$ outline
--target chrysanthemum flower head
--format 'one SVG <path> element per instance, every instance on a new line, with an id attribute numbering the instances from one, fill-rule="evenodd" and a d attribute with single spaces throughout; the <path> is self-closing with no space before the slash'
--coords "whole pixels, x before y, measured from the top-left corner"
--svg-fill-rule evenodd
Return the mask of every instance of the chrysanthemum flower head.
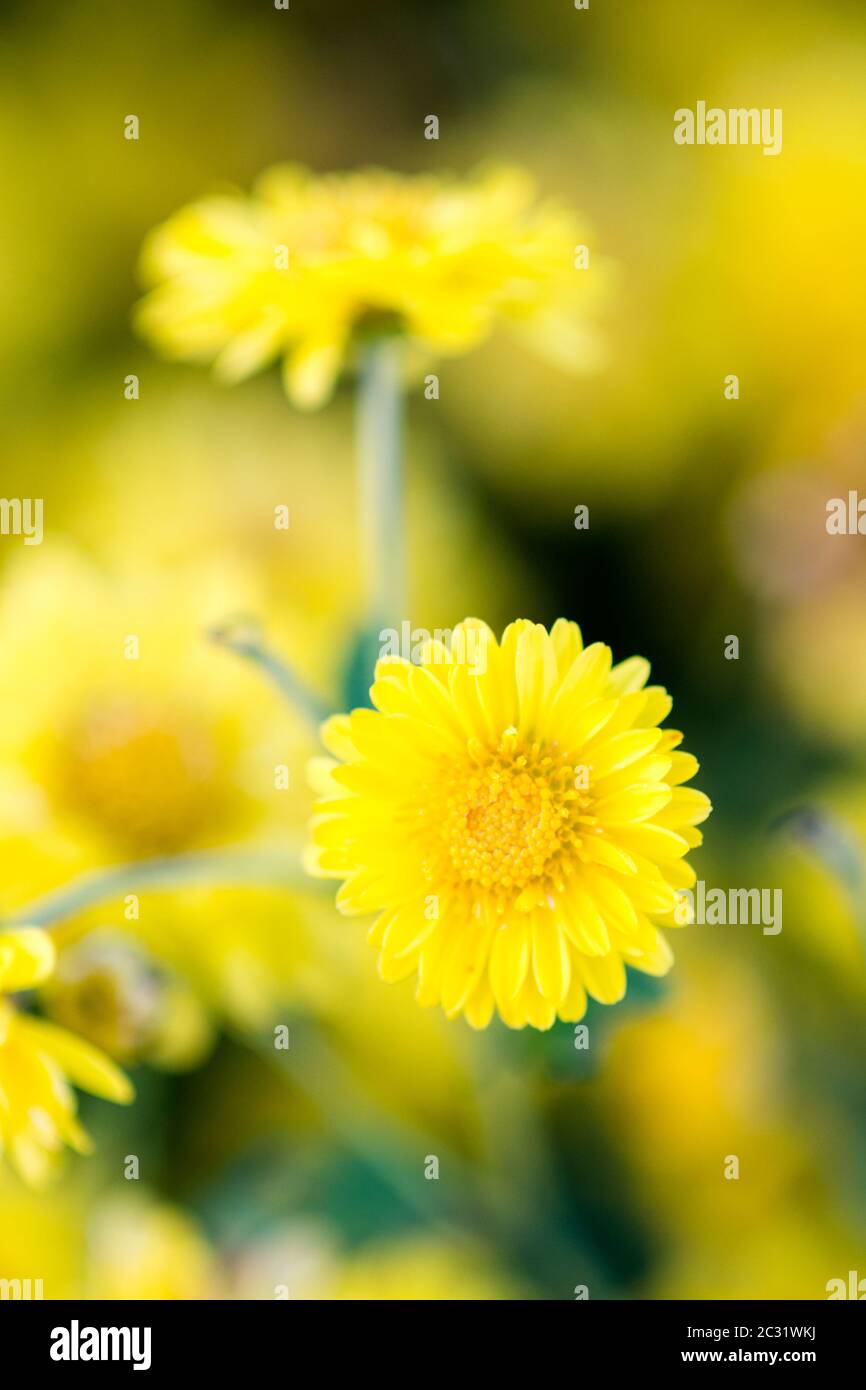
<path id="1" fill-rule="evenodd" d="M 8 995 L 43 984 L 54 968 L 55 952 L 50 936 L 40 929 L 27 927 L 0 931 L 0 1153 L 6 1152 L 12 1165 L 27 1182 L 37 1185 L 49 1177 L 60 1149 L 65 1144 L 80 1152 L 89 1152 L 90 1140 L 76 1118 L 74 1086 L 119 1103 L 128 1103 L 133 1097 L 132 1086 L 124 1074 L 98 1049 L 64 1029 L 19 1010 Z"/>
<path id="2" fill-rule="evenodd" d="M 575 251 L 582 238 L 572 217 L 555 207 L 535 205 L 531 181 L 518 169 L 495 170 L 464 181 L 402 175 L 375 169 L 317 177 L 297 166 L 279 166 L 262 175 L 251 195 L 227 194 L 209 197 L 183 208 L 151 233 L 142 253 L 142 274 L 151 291 L 139 307 L 138 325 L 169 357 L 215 363 L 216 372 L 228 382 L 241 379 L 281 358 L 287 390 L 297 405 L 314 407 L 327 397 L 343 363 L 362 335 L 379 330 L 402 334 L 433 353 L 462 353 L 482 341 L 499 317 L 521 323 L 535 345 L 565 365 L 584 367 L 594 354 L 585 308 L 595 293 L 599 276 L 575 268 Z"/>
<path id="3" fill-rule="evenodd" d="M 676 926 L 685 919 L 679 894 L 696 881 L 683 856 L 702 839 L 695 827 L 711 810 L 706 796 L 684 786 L 698 768 L 694 757 L 680 750 L 681 733 L 660 728 L 673 703 L 662 687 L 646 685 L 650 666 L 638 656 L 614 666 L 606 644 L 584 647 L 578 625 L 560 619 L 550 631 L 524 619 L 510 624 L 499 643 L 485 624 L 470 619 L 454 628 L 450 644 L 426 642 L 417 665 L 393 656 L 379 661 L 370 695 L 375 707 L 330 719 L 323 738 L 334 759 L 317 762 L 313 775 L 323 794 L 313 819 L 311 871 L 344 880 L 336 900 L 344 913 L 377 915 L 370 932 L 383 980 L 395 981 L 417 974 L 417 1000 L 484 1028 L 496 1010 L 510 1027 L 550 1028 L 555 1019 L 580 1020 L 589 995 L 604 1003 L 616 1003 L 626 991 L 625 964 L 655 976 L 667 972 L 673 958 L 659 926 Z"/>

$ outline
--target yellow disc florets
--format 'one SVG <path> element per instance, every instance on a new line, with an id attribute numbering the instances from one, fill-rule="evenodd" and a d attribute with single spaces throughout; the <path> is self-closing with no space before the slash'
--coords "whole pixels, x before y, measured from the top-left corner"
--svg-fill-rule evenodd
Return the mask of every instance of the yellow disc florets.
<path id="1" fill-rule="evenodd" d="M 213 823 L 220 811 L 217 754 L 206 732 L 183 712 L 142 701 L 111 697 L 93 702 L 71 729 L 62 751 L 60 778 L 65 799 L 76 812 L 107 830 L 138 852 L 176 851 Z"/>
<path id="2" fill-rule="evenodd" d="M 503 904 L 534 884 L 543 892 L 547 880 L 561 880 L 560 862 L 564 851 L 574 852 L 587 819 L 584 813 L 589 799 L 581 792 L 579 770 L 555 745 L 525 744 L 511 728 L 495 744 L 474 751 L 476 755 L 469 767 L 462 766 L 444 781 L 445 797 L 438 799 L 425 818 L 435 844 L 444 849 L 444 854 L 432 855 L 431 874 L 451 871 L 455 887 L 480 888 L 494 892 Z"/>

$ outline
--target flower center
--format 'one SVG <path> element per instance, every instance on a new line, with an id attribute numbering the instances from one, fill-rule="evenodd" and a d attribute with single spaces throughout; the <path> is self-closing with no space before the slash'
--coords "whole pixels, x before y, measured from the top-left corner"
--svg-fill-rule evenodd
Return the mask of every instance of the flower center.
<path id="1" fill-rule="evenodd" d="M 446 859 L 456 883 L 484 888 L 498 895 L 511 896 L 536 883 L 541 889 L 554 875 L 565 852 L 577 850 L 581 833 L 592 820 L 585 813 L 590 800 L 582 786 L 578 768 L 554 746 L 523 745 L 514 730 L 507 730 L 496 746 L 477 750 L 472 762 L 448 778 L 437 824 Z"/>
<path id="2" fill-rule="evenodd" d="M 123 697 L 96 700 L 66 733 L 60 769 L 60 793 L 69 807 L 136 852 L 171 851 L 182 847 L 218 820 L 223 809 L 217 752 L 206 730 L 176 710 Z"/>

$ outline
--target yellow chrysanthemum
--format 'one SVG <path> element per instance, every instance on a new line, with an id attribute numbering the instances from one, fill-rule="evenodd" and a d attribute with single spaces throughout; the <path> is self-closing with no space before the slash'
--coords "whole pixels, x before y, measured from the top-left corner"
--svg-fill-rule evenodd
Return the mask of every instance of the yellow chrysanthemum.
<path id="1" fill-rule="evenodd" d="M 379 974 L 388 982 L 418 974 L 417 1001 L 484 1028 L 496 1009 L 508 1026 L 549 1028 L 555 1019 L 580 1020 L 588 994 L 606 1004 L 621 999 L 626 989 L 625 964 L 657 976 L 666 972 L 673 959 L 658 924 L 673 926 L 684 916 L 677 894 L 696 880 L 683 856 L 702 839 L 695 827 L 712 809 L 704 794 L 681 786 L 697 771 L 696 759 L 678 749 L 682 734 L 658 728 L 673 703 L 662 687 L 646 685 L 650 666 L 637 656 L 612 667 L 610 649 L 600 642 L 584 648 L 578 625 L 560 619 L 550 631 L 525 619 L 508 625 L 500 645 L 485 624 L 469 619 L 455 628 L 449 648 L 434 639 L 424 646 L 419 665 L 391 657 L 378 661 L 371 696 L 375 708 L 332 718 L 324 727 L 324 741 L 337 760 L 316 763 L 313 774 L 324 795 L 313 821 L 312 872 L 345 880 L 336 898 L 347 914 L 378 913 L 369 938 L 379 952 Z"/>
<path id="2" fill-rule="evenodd" d="M 279 166 L 262 175 L 252 195 L 212 196 L 185 207 L 152 232 L 143 250 L 142 273 L 151 290 L 138 311 L 138 327 L 173 358 L 214 363 L 223 380 L 238 381 L 274 360 L 283 358 L 286 388 L 297 405 L 314 407 L 326 398 L 358 331 L 382 329 L 403 333 L 429 351 L 458 354 L 479 344 L 499 317 L 522 321 L 536 345 L 567 365 L 584 366 L 592 348 L 582 312 L 598 281 L 575 269 L 575 249 L 582 239 L 571 217 L 554 207 L 534 206 L 531 180 L 518 170 L 499 170 L 462 182 L 429 177 L 407 177 L 376 169 L 318 177 L 297 166 Z"/>
<path id="3" fill-rule="evenodd" d="M 130 1103 L 134 1092 L 128 1079 L 102 1052 L 61 1027 L 19 1011 L 12 1002 L 1 997 L 40 985 L 52 972 L 56 958 L 51 938 L 41 929 L 27 927 L 0 932 L 0 1153 L 5 1149 L 13 1166 L 26 1181 L 37 1185 L 50 1175 L 56 1155 L 64 1143 L 80 1152 L 88 1152 L 91 1141 L 76 1119 L 76 1102 L 71 1085 L 118 1103 Z"/>

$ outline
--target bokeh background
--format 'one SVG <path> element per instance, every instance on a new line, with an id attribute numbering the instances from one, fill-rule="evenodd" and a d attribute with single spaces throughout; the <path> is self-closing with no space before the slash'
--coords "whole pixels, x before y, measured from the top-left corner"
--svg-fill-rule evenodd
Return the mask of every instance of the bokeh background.
<path id="1" fill-rule="evenodd" d="M 827 1280 L 866 1273 L 866 564 L 863 537 L 827 537 L 825 501 L 866 485 L 866 87 L 866 16 L 857 0 L 604 4 L 579 13 L 565 0 L 449 1 L 261 3 L 6 4 L 0 88 L 3 495 L 45 498 L 44 545 L 0 539 L 0 910 L 7 914 L 94 866 L 208 846 L 296 850 L 303 837 L 309 733 L 269 685 L 204 637 L 211 624 L 251 613 L 321 695 L 333 698 L 359 614 L 350 382 L 321 414 L 300 417 L 285 402 L 276 373 L 228 390 L 197 369 L 160 364 L 130 331 L 141 237 L 179 204 L 289 159 L 323 170 L 369 165 L 460 173 L 484 161 L 517 161 L 588 220 L 592 247 L 614 267 L 600 322 L 603 362 L 580 380 L 530 359 L 504 339 L 440 366 L 441 400 L 409 402 L 412 622 L 432 628 L 474 613 L 498 628 L 514 616 L 573 618 L 622 657 L 641 651 L 668 687 L 716 808 L 695 866 L 710 885 L 783 889 L 784 930 L 699 926 L 678 935 L 676 969 L 661 983 L 632 975 L 624 1004 L 590 1010 L 588 1050 L 565 1024 L 546 1034 L 475 1033 L 415 1006 L 410 986 L 381 986 L 359 922 L 338 920 L 325 893 L 266 885 L 142 892 L 137 920 L 119 899 L 63 926 L 61 972 L 42 1004 L 130 1065 L 140 1094 L 131 1110 L 84 1104 L 99 1150 L 38 1195 L 0 1177 L 0 1277 L 43 1278 L 46 1297 L 272 1297 L 569 1298 L 584 1284 L 593 1298 L 826 1297 Z M 696 103 L 783 108 L 784 152 L 674 146 L 672 112 Z M 291 506 L 291 531 L 273 530 L 276 504 Z M 277 1023 L 291 1026 L 288 1053 L 272 1047 Z M 125 115 L 140 116 L 140 140 L 123 140 Z M 127 634 L 140 636 L 140 661 L 122 659 Z M 123 398 L 127 374 L 140 375 L 140 400 Z M 439 142 L 422 138 L 429 113 L 440 117 Z M 724 398 L 727 374 L 740 376 L 740 400 Z M 590 507 L 589 531 L 573 528 L 578 504 Z M 139 1156 L 139 1181 L 123 1178 L 127 1155 Z M 740 1180 L 724 1179 L 727 1156 L 739 1156 Z M 739 636 L 739 660 L 724 659 L 727 636 Z"/>

